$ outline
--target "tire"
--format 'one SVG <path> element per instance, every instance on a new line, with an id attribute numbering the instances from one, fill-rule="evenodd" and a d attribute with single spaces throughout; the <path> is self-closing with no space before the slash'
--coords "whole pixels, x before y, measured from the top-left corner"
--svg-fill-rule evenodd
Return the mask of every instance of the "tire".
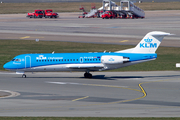
<path id="1" fill-rule="evenodd" d="M 23 73 L 22 78 L 26 78 L 26 75 L 24 74 Z"/>
<path id="2" fill-rule="evenodd" d="M 88 78 L 92 78 L 92 74 L 88 74 Z"/>
<path id="3" fill-rule="evenodd" d="M 84 77 L 87 78 L 92 78 L 92 74 L 88 73 L 84 73 Z"/>

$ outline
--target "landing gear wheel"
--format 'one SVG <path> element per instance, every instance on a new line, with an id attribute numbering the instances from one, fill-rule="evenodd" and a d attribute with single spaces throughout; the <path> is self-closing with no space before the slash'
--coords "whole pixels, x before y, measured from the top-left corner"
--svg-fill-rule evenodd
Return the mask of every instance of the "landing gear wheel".
<path id="1" fill-rule="evenodd" d="M 87 78 L 88 74 L 89 73 L 84 73 L 84 77 Z"/>
<path id="2" fill-rule="evenodd" d="M 92 74 L 88 73 L 84 73 L 84 77 L 87 78 L 92 78 Z"/>
<path id="3" fill-rule="evenodd" d="M 22 78 L 26 78 L 26 75 L 24 74 L 23 73 Z"/>
<path id="4" fill-rule="evenodd" d="M 88 78 L 92 78 L 92 74 L 88 73 Z"/>

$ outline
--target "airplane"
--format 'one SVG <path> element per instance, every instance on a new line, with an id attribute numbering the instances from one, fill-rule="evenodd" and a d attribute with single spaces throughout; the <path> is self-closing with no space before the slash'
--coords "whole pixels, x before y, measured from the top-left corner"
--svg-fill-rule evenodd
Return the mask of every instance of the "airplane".
<path id="1" fill-rule="evenodd" d="M 110 70 L 124 67 L 140 63 L 149 61 L 154 60 L 157 58 L 157 54 L 155 52 L 159 46 L 164 37 L 172 34 L 164 32 L 158 31 L 154 31 L 147 33 L 143 39 L 138 43 L 136 47 L 129 49 L 113 52 L 90 53 L 57 53 L 51 52 L 53 53 L 29 54 L 25 54 L 19 55 L 13 58 L 10 62 L 6 63 L 3 67 L 7 70 L 14 71 L 18 74 L 22 74 L 22 78 L 26 78 L 26 76 L 25 72 L 38 72 L 71 71 L 80 71 L 85 72 L 84 75 L 85 78 L 92 78 L 92 74 L 89 72 L 93 71 L 97 71 Z"/>

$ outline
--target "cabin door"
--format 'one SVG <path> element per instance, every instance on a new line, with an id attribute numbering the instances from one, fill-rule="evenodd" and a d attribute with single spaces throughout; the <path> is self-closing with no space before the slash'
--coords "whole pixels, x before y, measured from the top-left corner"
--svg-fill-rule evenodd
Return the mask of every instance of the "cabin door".
<path id="1" fill-rule="evenodd" d="M 25 68 L 31 68 L 31 57 L 29 56 L 25 56 Z"/>

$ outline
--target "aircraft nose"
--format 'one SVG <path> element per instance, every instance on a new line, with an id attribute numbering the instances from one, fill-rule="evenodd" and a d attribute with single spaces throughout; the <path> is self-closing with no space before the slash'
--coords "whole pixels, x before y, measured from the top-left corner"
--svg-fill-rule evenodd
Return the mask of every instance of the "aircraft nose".
<path id="1" fill-rule="evenodd" d="M 10 68 L 9 63 L 5 63 L 7 64 L 4 64 L 3 68 L 5 69 L 9 69 Z"/>

